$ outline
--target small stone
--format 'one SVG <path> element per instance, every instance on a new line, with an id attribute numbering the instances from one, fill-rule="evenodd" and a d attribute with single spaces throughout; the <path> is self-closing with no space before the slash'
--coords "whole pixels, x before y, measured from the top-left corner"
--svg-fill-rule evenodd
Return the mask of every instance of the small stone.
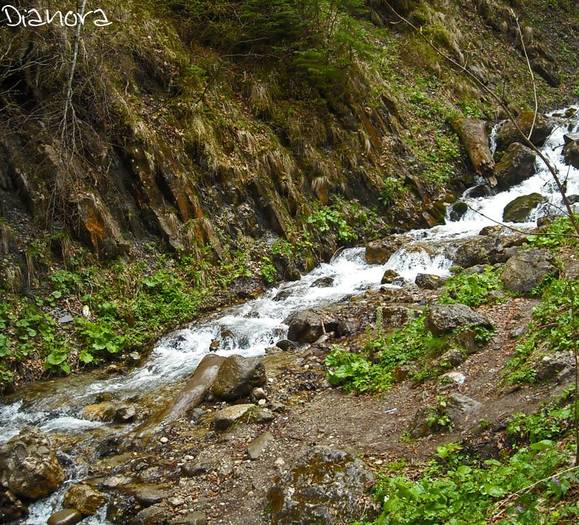
<path id="1" fill-rule="evenodd" d="M 264 399 L 260 399 L 258 402 L 258 405 L 261 406 L 265 406 L 267 403 L 268 402 Z"/>
<path id="2" fill-rule="evenodd" d="M 166 444 L 170 441 L 169 440 L 167 437 L 161 437 L 159 441 L 160 441 L 161 444 Z"/>
<path id="3" fill-rule="evenodd" d="M 168 499 L 169 504 L 173 506 L 173 507 L 177 507 L 182 505 L 185 503 L 183 499 L 179 497 L 174 497 Z"/>
<path id="4" fill-rule="evenodd" d="M 276 468 L 281 469 L 285 466 L 285 462 L 283 458 L 280 457 L 275 460 L 274 465 Z"/>
<path id="5" fill-rule="evenodd" d="M 457 384 L 457 385 L 461 385 L 465 383 L 466 378 L 465 375 L 459 372 L 451 372 L 444 374 L 441 376 L 441 380 L 444 381 Z"/>
<path id="6" fill-rule="evenodd" d="M 176 525 L 207 525 L 207 519 L 204 513 L 199 511 L 195 511 L 187 514 L 181 517 L 180 517 L 170 523 Z"/>
<path id="7" fill-rule="evenodd" d="M 214 417 L 213 424 L 216 430 L 225 430 L 238 421 L 239 421 L 256 405 L 250 404 L 241 404 L 227 407 L 219 411 Z"/>
<path id="8" fill-rule="evenodd" d="M 247 451 L 249 456 L 252 460 L 258 459 L 266 450 L 269 446 L 274 440 L 273 436 L 270 432 L 266 432 L 259 436 L 249 443 Z"/>
<path id="9" fill-rule="evenodd" d="M 73 316 L 69 314 L 66 314 L 64 315 L 58 319 L 58 322 L 61 324 L 67 324 L 73 322 L 74 320 Z"/>
<path id="10" fill-rule="evenodd" d="M 266 393 L 264 389 L 260 387 L 256 388 L 254 388 L 252 392 L 252 397 L 257 400 L 267 399 L 266 398 Z"/>
<path id="11" fill-rule="evenodd" d="M 253 420 L 257 423 L 268 423 L 276 419 L 273 413 L 270 409 L 260 407 L 260 408 L 256 410 Z"/>

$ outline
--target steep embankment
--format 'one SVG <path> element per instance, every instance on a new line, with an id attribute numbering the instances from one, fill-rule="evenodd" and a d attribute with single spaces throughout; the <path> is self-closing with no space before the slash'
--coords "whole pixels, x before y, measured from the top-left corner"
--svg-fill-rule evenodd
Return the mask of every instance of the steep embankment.
<path id="1" fill-rule="evenodd" d="M 0 323 L 7 334 L 0 338 L 1 377 L 4 384 L 40 376 L 44 366 L 58 372 L 139 350 L 168 328 L 191 319 L 199 310 L 232 299 L 220 292 L 237 283 L 233 298 L 241 297 L 280 277 L 291 278 L 320 258 L 329 257 L 338 246 L 398 229 L 441 222 L 447 203 L 473 179 L 449 122 L 458 115 L 494 116 L 495 109 L 490 101 L 393 15 L 384 2 L 317 4 L 306 8 L 295 2 L 250 2 L 243 9 L 234 2 L 192 2 L 177 0 L 163 5 L 153 2 L 101 3 L 114 25 L 105 28 L 85 27 L 79 42 L 80 56 L 73 69 L 74 31 L 53 26 L 3 30 L 1 67 L 0 222 L 2 258 L 0 280 L 7 299 L 0 306 Z M 523 109 L 531 104 L 528 74 L 511 15 L 501 2 L 409 2 L 393 2 L 398 10 L 424 29 L 424 33 L 493 88 L 507 91 L 514 108 Z M 535 1 L 518 10 L 544 107 L 569 100 L 576 88 L 571 4 Z M 99 260 L 122 257 L 112 268 Z M 64 7 L 62 2 L 52 1 L 42 4 L 53 9 Z"/>

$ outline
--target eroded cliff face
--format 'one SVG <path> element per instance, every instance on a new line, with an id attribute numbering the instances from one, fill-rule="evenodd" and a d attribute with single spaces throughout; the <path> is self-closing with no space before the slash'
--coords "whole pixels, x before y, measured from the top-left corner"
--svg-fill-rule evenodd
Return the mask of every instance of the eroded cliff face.
<path id="1" fill-rule="evenodd" d="M 187 17 L 186 3 L 124 2 L 122 6 L 108 0 L 101 3 L 113 25 L 104 28 L 85 25 L 77 38 L 75 30 L 52 25 L 35 28 L 4 28 L 0 36 L 0 284 L 6 292 L 29 294 L 45 285 L 45 276 L 68 262 L 81 245 L 89 249 L 94 260 L 141 258 L 144 247 L 191 256 L 194 260 L 231 261 L 231 254 L 255 245 L 266 246 L 257 257 L 272 256 L 266 251 L 276 237 L 300 246 L 298 262 L 304 269 L 320 258 L 329 257 L 340 245 L 419 226 L 431 226 L 443 220 L 446 206 L 473 180 L 474 173 L 450 123 L 463 115 L 492 121 L 497 115 L 493 101 L 403 23 L 384 1 L 368 0 L 362 10 L 337 10 L 323 34 L 328 47 L 312 55 L 292 47 L 285 55 L 275 46 L 258 52 L 249 44 L 226 48 L 218 36 L 200 30 L 215 21 Z M 514 110 L 532 105 L 527 66 L 514 20 L 506 3 L 484 0 L 448 2 L 392 1 L 397 12 L 424 30 L 424 36 L 494 89 L 507 90 Z M 572 99 L 576 82 L 572 35 L 576 26 L 570 5 L 535 0 L 531 10 L 515 4 L 544 107 Z M 277 253 L 273 278 L 292 276 Z M 42 7 L 62 10 L 67 2 L 46 1 Z"/>

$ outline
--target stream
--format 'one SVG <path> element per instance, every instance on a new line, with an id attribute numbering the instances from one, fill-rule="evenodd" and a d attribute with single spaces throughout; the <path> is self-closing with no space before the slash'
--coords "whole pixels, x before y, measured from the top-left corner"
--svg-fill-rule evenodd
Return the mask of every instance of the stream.
<path id="1" fill-rule="evenodd" d="M 383 265 L 369 265 L 364 261 L 364 248 L 345 249 L 327 263 L 321 264 L 298 281 L 283 283 L 256 299 L 225 310 L 213 316 L 172 333 L 160 340 L 145 364 L 122 376 L 105 376 L 97 373 L 45 382 L 26 388 L 7 404 L 0 404 L 0 445 L 18 434 L 23 427 L 33 425 L 44 431 L 62 434 L 79 434 L 79 447 L 103 436 L 131 430 L 85 420 L 80 415 L 83 407 L 95 402 L 99 394 L 112 393 L 115 399 L 134 400 L 169 387 L 176 389 L 177 383 L 189 377 L 216 338 L 220 343 L 217 353 L 224 356 L 238 354 L 246 356 L 263 355 L 267 349 L 286 337 L 288 328 L 283 322 L 292 312 L 329 305 L 372 289 L 379 289 L 384 270 L 393 269 L 407 281 L 413 281 L 418 273 L 448 276 L 453 263 L 439 247 L 475 235 L 484 227 L 502 221 L 504 207 L 515 198 L 533 193 L 541 193 L 547 200 L 532 212 L 527 223 L 515 225 L 520 229 L 534 227 L 537 219 L 562 207 L 561 198 L 549 173 L 541 161 L 537 161 L 535 175 L 514 187 L 487 197 L 470 198 L 467 191 L 461 200 L 470 205 L 466 214 L 458 221 L 447 219 L 446 224 L 423 230 L 414 230 L 405 234 L 409 241 Z M 577 111 L 573 117 L 559 120 L 558 125 L 542 148 L 543 152 L 559 170 L 562 177 L 567 179 L 567 195 L 579 195 L 579 170 L 567 166 L 562 159 L 563 135 L 579 131 L 579 106 L 573 106 Z M 22 523 L 33 525 L 45 524 L 49 516 L 60 507 L 66 488 L 86 476 L 84 468 L 75 464 L 74 457 L 64 458 L 69 479 L 59 491 L 47 498 L 31 505 L 29 516 Z M 84 524 L 107 524 L 103 508 L 98 515 L 85 519 Z M 334 279 L 329 287 L 311 286 L 322 277 Z M 414 244 L 422 245 L 428 243 L 434 250 L 412 249 Z M 494 132 L 490 144 L 494 149 Z"/>

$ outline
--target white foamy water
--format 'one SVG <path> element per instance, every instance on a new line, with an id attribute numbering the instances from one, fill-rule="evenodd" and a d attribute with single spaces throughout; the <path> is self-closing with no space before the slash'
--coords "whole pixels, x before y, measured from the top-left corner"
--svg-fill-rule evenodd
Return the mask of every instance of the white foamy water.
<path id="1" fill-rule="evenodd" d="M 385 270 L 393 269 L 408 281 L 413 281 L 419 272 L 447 276 L 452 262 L 435 249 L 423 250 L 420 245 L 448 242 L 476 234 L 484 227 L 501 222 L 504 208 L 514 198 L 536 192 L 544 195 L 553 206 L 561 208 L 561 199 L 547 169 L 538 161 L 536 174 L 519 185 L 488 197 L 462 199 L 472 207 L 460 221 L 447 220 L 446 224 L 425 230 L 416 230 L 408 233 L 408 243 L 391 257 L 385 265 L 367 265 L 364 259 L 364 248 L 345 249 L 330 262 L 322 264 L 298 281 L 285 283 L 266 292 L 263 296 L 227 310 L 209 319 L 174 332 L 160 341 L 145 364 L 126 375 L 88 382 L 61 381 L 54 384 L 49 393 L 26 405 L 21 400 L 9 405 L 0 405 L 0 443 L 7 441 L 27 425 L 37 426 L 47 432 L 84 432 L 103 425 L 83 420 L 79 415 L 81 407 L 93 402 L 97 395 L 104 392 L 113 393 L 116 398 L 126 399 L 178 381 L 190 375 L 215 340 L 219 343 L 217 353 L 224 356 L 238 354 L 247 356 L 262 355 L 267 348 L 286 338 L 288 328 L 283 322 L 290 314 L 305 309 L 325 306 L 371 289 L 378 289 Z M 567 179 L 568 194 L 579 194 L 579 171 L 564 164 L 562 154 L 563 135 L 579 130 L 579 114 L 572 119 L 562 119 L 542 150 L 560 172 L 562 179 Z M 33 525 L 44 523 L 50 514 L 61 505 L 63 491 L 33 505 L 27 523 Z M 532 226 L 536 218 L 550 211 L 543 205 L 530 218 L 530 222 L 516 227 Z M 83 523 L 98 524 L 107 523 L 103 512 Z M 323 278 L 333 279 L 331 285 L 326 287 L 314 286 L 315 281 Z M 494 143 L 494 130 L 490 138 Z"/>

